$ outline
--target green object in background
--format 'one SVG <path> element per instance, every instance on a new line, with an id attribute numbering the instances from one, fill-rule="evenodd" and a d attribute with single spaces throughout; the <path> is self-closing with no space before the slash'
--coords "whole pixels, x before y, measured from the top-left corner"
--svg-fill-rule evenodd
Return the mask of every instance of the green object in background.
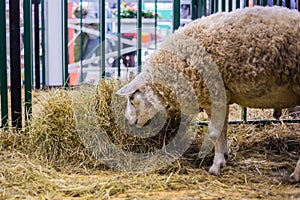
<path id="1" fill-rule="evenodd" d="M 81 32 L 75 40 L 74 43 L 74 58 L 75 62 L 76 62 L 80 61 L 82 56 L 81 49 L 83 53 L 84 52 L 85 52 L 87 46 L 88 40 L 89 37 L 87 33 Z M 82 39 L 82 43 L 81 41 Z"/>

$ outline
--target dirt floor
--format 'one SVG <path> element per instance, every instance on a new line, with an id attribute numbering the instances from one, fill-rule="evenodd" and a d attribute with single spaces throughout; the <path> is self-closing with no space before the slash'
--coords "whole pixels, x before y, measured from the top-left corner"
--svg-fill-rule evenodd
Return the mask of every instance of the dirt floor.
<path id="1" fill-rule="evenodd" d="M 24 130 L 22 137 L 13 131 L 0 131 L 0 199 L 102 199 L 181 199 L 214 199 L 218 200 L 227 199 L 300 199 L 300 184 L 291 184 L 287 181 L 289 174 L 293 171 L 300 154 L 300 124 L 288 124 L 274 123 L 269 125 L 248 125 L 244 124 L 230 125 L 228 132 L 230 154 L 222 175 L 218 177 L 209 175 L 207 171 L 212 162 L 212 153 L 202 160 L 198 160 L 195 156 L 187 156 L 175 161 L 167 167 L 146 173 L 129 173 L 122 171 L 117 171 L 101 165 L 89 166 L 76 161 L 76 156 L 81 155 L 78 148 L 75 152 L 68 152 L 68 154 L 74 153 L 75 162 L 57 162 L 48 162 L 33 149 L 26 149 L 24 141 L 34 140 L 38 140 Z M 272 119 L 272 110 L 248 109 L 248 119 Z M 232 121 L 240 118 L 240 106 L 232 105 L 230 117 Z M 199 127 L 198 135 L 207 131 L 207 127 Z M 55 145 L 65 141 L 61 138 L 57 138 Z M 206 120 L 206 115 L 200 115 L 201 120 Z M 285 112 L 283 118 L 288 118 Z M 27 152 L 36 152 L 33 155 Z M 52 146 L 46 150 L 51 151 Z M 47 138 L 42 141 L 48 142 Z M 78 160 L 83 158 L 78 156 Z"/>

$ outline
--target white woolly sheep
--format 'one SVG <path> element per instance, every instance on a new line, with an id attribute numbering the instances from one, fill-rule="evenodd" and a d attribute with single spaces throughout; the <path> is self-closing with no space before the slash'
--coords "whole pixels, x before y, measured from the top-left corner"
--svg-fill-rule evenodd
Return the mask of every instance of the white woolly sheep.
<path id="1" fill-rule="evenodd" d="M 278 7 L 254 7 L 227 13 L 219 13 L 196 20 L 178 30 L 166 41 L 160 47 L 149 59 L 142 71 L 132 82 L 120 89 L 116 94 L 128 96 L 128 102 L 125 115 L 129 122 L 139 127 L 143 126 L 158 112 L 169 106 L 163 97 L 164 91 L 160 92 L 154 89 L 160 79 L 164 83 L 171 83 L 167 86 L 172 85 L 177 98 L 189 105 L 182 105 L 181 112 L 189 115 L 205 109 L 209 117 L 209 136 L 213 139 L 215 147 L 215 153 L 213 164 L 208 171 L 212 174 L 217 175 L 221 174 L 221 168 L 225 166 L 225 156 L 228 152 L 226 135 L 228 118 L 228 105 L 235 103 L 246 107 L 257 108 L 273 108 L 277 110 L 284 108 L 290 108 L 300 104 L 300 13 L 286 8 Z M 290 181 L 300 181 L 300 159 L 292 176 Z M 191 107 L 193 100 L 192 89 L 195 94 L 198 108 Z M 172 70 L 176 72 L 169 76 Z"/>

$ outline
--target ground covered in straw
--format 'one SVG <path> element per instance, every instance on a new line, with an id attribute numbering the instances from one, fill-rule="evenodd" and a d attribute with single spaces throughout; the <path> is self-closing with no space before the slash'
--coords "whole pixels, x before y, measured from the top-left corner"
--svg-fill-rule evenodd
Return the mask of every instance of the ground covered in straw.
<path id="1" fill-rule="evenodd" d="M 230 125 L 228 132 L 230 154 L 222 176 L 218 177 L 209 175 L 207 171 L 212 161 L 212 154 L 207 155 L 204 159 L 199 159 L 195 156 L 207 131 L 207 127 L 194 125 L 193 130 L 197 132 L 197 138 L 183 156 L 166 166 L 151 171 L 128 172 L 116 169 L 131 163 L 124 160 L 126 156 L 117 151 L 112 158 L 106 158 L 108 149 L 103 142 L 103 138 L 95 134 L 98 125 L 113 144 L 123 150 L 137 152 L 150 152 L 163 146 L 162 139 L 164 143 L 175 136 L 166 135 L 177 129 L 171 126 L 164 126 L 159 136 L 155 136 L 148 138 L 139 138 L 127 136 L 123 130 L 132 131 L 126 124 L 116 124 L 115 119 L 122 121 L 124 104 L 112 100 L 114 93 L 121 83 L 114 80 L 100 82 L 97 87 L 91 86 L 87 88 L 76 88 L 72 90 L 55 90 L 34 94 L 34 114 L 28 126 L 21 131 L 7 130 L 2 130 L 0 134 L 0 199 L 300 199 L 300 184 L 288 184 L 287 179 L 295 166 L 300 154 L 300 124 L 290 124 L 248 125 L 244 124 Z M 248 117 L 252 119 L 263 119 L 272 118 L 272 110 L 249 109 Z M 230 119 L 240 119 L 240 107 L 234 104 L 231 108 Z M 114 115 L 110 107 L 116 107 L 121 112 L 119 116 Z M 106 163 L 115 163 L 121 161 L 123 166 L 116 164 L 109 168 Z M 206 115 L 202 114 L 198 118 L 205 121 Z M 176 125 L 178 119 L 167 121 Z M 91 141 L 85 138 L 94 138 Z"/>

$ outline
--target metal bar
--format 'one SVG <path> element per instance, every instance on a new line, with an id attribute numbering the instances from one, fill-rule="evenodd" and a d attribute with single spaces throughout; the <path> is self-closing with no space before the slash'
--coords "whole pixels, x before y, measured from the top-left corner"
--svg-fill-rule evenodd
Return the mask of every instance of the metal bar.
<path id="1" fill-rule="evenodd" d="M 191 19 L 194 20 L 198 18 L 198 1 L 196 0 L 192 0 L 191 3 Z"/>
<path id="2" fill-rule="evenodd" d="M 207 14 L 207 4 L 206 0 L 204 0 L 203 3 L 203 16 L 207 16 L 208 12 Z"/>
<path id="3" fill-rule="evenodd" d="M 82 8 L 82 0 L 80 0 L 80 7 L 79 5 L 80 9 L 80 82 L 83 82 L 83 60 L 82 62 L 83 54 L 83 34 L 84 34 L 82 30 L 83 25 L 82 18 L 83 13 Z"/>
<path id="4" fill-rule="evenodd" d="M 265 125 L 277 123 L 300 123 L 300 119 L 285 119 L 281 120 L 246 120 L 248 121 L 235 120 L 229 121 L 228 124 L 250 124 L 257 125 L 255 124 L 261 125 Z M 198 124 L 196 125 L 204 126 L 208 126 L 208 122 L 206 121 L 200 121 L 196 123 Z"/>
<path id="5" fill-rule="evenodd" d="M 204 2 L 202 0 L 198 0 L 198 10 L 197 15 L 198 13 L 197 18 L 202 18 L 200 17 L 205 16 L 205 14 L 204 9 L 205 11 L 204 6 Z"/>
<path id="6" fill-rule="evenodd" d="M 157 14 L 158 16 L 157 11 L 158 11 L 157 6 L 157 0 L 155 0 L 155 2 L 153 3 L 155 3 L 154 7 L 155 19 L 155 25 L 154 23 L 155 29 L 155 38 L 154 36 L 155 42 L 155 49 L 157 49 L 157 27 L 158 21 L 157 23 L 158 19 L 158 18 Z"/>
<path id="7" fill-rule="evenodd" d="M 117 9 L 118 13 L 117 18 L 117 25 L 118 23 L 117 29 L 117 33 L 118 37 L 117 46 L 118 51 L 116 52 L 118 53 L 117 56 L 117 61 L 118 75 L 120 78 L 121 74 L 121 67 L 120 63 L 121 53 L 121 0 L 117 0 Z"/>
<path id="8" fill-rule="evenodd" d="M 214 13 L 214 0 L 209 0 L 209 13 L 212 14 Z"/>
<path id="9" fill-rule="evenodd" d="M 22 127 L 22 119 L 21 96 L 21 72 L 20 68 L 21 64 L 20 59 L 20 1 L 18 0 L 11 0 L 9 1 L 9 5 L 10 37 L 10 67 L 11 71 L 10 75 L 11 79 L 11 107 L 12 125 L 13 127 L 20 128 Z"/>
<path id="10" fill-rule="evenodd" d="M 101 45 L 100 43 L 101 51 L 101 77 L 105 77 L 105 58 L 106 60 L 105 51 L 105 35 L 106 29 L 105 31 L 106 24 L 105 7 L 105 0 L 102 0 L 100 6 L 101 9 L 99 9 L 100 13 L 101 19 L 99 19 L 99 24 L 100 22 L 101 26 L 99 26 L 101 33 Z"/>
<path id="11" fill-rule="evenodd" d="M 142 60 L 142 0 L 138 0 L 138 4 L 137 21 L 138 31 L 137 44 L 138 48 L 137 49 L 137 61 L 138 73 L 140 73 L 142 69 L 141 70 Z"/>
<path id="12" fill-rule="evenodd" d="M 268 0 L 261 0 L 261 2 L 262 6 L 266 6 L 268 4 Z"/>
<path id="13" fill-rule="evenodd" d="M 246 0 L 245 3 L 245 7 L 249 7 L 249 0 Z"/>
<path id="14" fill-rule="evenodd" d="M 24 24 L 24 60 L 25 80 L 25 119 L 26 121 L 30 119 L 32 112 L 32 87 L 31 89 L 32 83 L 32 1 L 30 0 L 24 0 L 23 3 Z M 35 48 L 38 48 L 35 52 L 36 56 L 39 56 L 39 45 L 39 41 L 35 41 L 35 43 L 38 43 L 38 47 L 35 46 Z M 39 12 L 37 11 L 35 10 L 35 12 Z M 34 4 L 37 5 L 39 4 Z"/>
<path id="15" fill-rule="evenodd" d="M 217 13 L 218 11 L 218 5 L 219 7 L 218 2 L 219 4 L 218 0 L 214 0 L 215 4 L 214 8 L 214 12 Z"/>
<path id="16" fill-rule="evenodd" d="M 172 26 L 173 31 L 178 29 L 180 25 L 180 0 L 173 0 L 173 28 Z"/>
<path id="17" fill-rule="evenodd" d="M 68 66 L 69 62 L 68 49 L 68 0 L 64 0 L 63 3 L 63 7 L 62 5 L 63 11 L 63 52 L 63 65 L 61 66 L 64 66 L 63 77 L 63 79 L 64 87 L 67 88 L 69 87 L 69 73 Z"/>
<path id="18" fill-rule="evenodd" d="M 247 108 L 246 107 L 242 107 L 241 114 L 242 119 L 245 124 L 247 121 Z"/>
<path id="19" fill-rule="evenodd" d="M 290 1 L 292 0 L 287 0 L 285 1 L 285 5 L 287 8 L 291 8 L 291 4 Z"/>
<path id="20" fill-rule="evenodd" d="M 240 2 L 240 0 L 236 0 L 236 9 L 239 9 L 241 5 Z"/>
<path id="21" fill-rule="evenodd" d="M 230 13 L 233 9 L 232 8 L 232 3 L 233 5 L 232 1 L 234 0 L 229 0 L 229 4 L 228 2 L 229 8 L 228 9 Z"/>
<path id="22" fill-rule="evenodd" d="M 39 25 L 39 8 L 40 0 L 33 0 L 34 8 L 34 41 L 35 49 L 34 47 L 35 53 L 35 87 L 36 89 L 40 89 L 40 57 L 39 52 L 40 48 Z"/>
<path id="23" fill-rule="evenodd" d="M 6 44 L 6 2 L 4 1 L 0 1 L 0 27 L 4 27 L 0 29 L 0 39 L 1 37 L 0 44 L 0 66 L 1 96 L 1 127 L 6 127 L 8 124 L 8 101 L 7 80 L 7 65 Z"/>
<path id="24" fill-rule="evenodd" d="M 41 40 L 42 56 L 42 88 L 45 88 L 46 84 L 46 72 L 45 55 L 45 4 L 44 0 L 41 0 L 41 31 Z"/>
<path id="25" fill-rule="evenodd" d="M 223 13 L 226 9 L 226 0 L 222 0 L 222 11 Z"/>

